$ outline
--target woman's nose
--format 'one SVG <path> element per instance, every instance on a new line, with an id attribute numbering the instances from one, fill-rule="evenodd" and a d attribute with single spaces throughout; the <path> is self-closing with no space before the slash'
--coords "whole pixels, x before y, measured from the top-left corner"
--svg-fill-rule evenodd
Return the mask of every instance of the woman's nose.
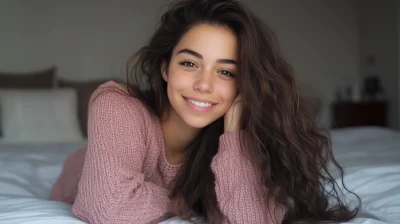
<path id="1" fill-rule="evenodd" d="M 213 91 L 213 76 L 212 72 L 206 71 L 201 71 L 203 72 L 199 72 L 199 73 L 196 77 L 196 79 L 194 83 L 194 89 L 197 91 L 201 92 L 205 92 L 209 93 Z"/>

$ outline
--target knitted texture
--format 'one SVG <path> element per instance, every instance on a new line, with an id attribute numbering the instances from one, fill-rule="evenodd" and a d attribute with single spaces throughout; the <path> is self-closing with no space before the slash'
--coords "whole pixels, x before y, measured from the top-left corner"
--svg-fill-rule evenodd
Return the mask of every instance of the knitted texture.
<path id="1" fill-rule="evenodd" d="M 127 96 L 125 88 L 114 82 L 107 82 L 99 87 L 92 96 L 89 105 L 88 136 L 88 146 L 71 154 L 65 161 L 62 172 L 53 188 L 52 199 L 72 204 L 72 210 L 74 215 L 85 222 L 92 224 L 152 223 L 165 215 L 168 211 L 170 200 L 168 195 L 171 189 L 171 183 L 178 172 L 180 165 L 170 165 L 166 159 L 163 135 L 159 119 L 151 114 L 140 101 L 132 97 Z M 224 223 L 279 223 L 283 220 L 284 209 L 274 205 L 273 201 L 267 201 L 265 197 L 266 189 L 259 183 L 251 163 L 241 154 L 239 140 L 239 133 L 225 133 L 220 138 L 220 148 L 212 162 L 211 167 L 215 175 L 216 194 L 218 203 L 224 217 Z"/>

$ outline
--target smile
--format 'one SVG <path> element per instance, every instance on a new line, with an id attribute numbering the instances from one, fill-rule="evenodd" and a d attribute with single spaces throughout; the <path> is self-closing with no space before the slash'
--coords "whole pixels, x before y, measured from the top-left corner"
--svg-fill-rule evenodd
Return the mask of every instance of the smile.
<path id="1" fill-rule="evenodd" d="M 186 100 L 196 106 L 204 108 L 210 107 L 212 104 L 210 103 L 201 102 L 189 99 Z"/>
<path id="2" fill-rule="evenodd" d="M 200 99 L 189 98 L 183 97 L 188 107 L 197 112 L 207 112 L 211 110 L 215 104 L 215 103 L 208 101 Z"/>

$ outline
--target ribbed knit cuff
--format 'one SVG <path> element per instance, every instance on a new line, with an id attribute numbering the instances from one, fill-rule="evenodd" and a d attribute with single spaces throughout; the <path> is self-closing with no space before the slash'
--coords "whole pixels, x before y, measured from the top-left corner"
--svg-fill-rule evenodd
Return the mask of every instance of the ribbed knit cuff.
<path id="1" fill-rule="evenodd" d="M 228 150 L 233 150 L 235 151 L 240 150 L 240 138 L 243 138 L 244 132 L 245 131 L 239 131 L 235 132 L 230 132 L 222 134 L 219 139 L 219 152 L 222 152 Z"/>

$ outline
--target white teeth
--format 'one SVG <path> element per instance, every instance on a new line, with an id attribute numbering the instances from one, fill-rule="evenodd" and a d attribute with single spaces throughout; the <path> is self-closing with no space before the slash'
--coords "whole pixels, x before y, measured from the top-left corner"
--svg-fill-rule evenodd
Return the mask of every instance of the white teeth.
<path id="1" fill-rule="evenodd" d="M 210 103 L 207 103 L 195 101 L 190 99 L 188 99 L 188 101 L 196 106 L 201 107 L 209 107 L 213 104 Z"/>

